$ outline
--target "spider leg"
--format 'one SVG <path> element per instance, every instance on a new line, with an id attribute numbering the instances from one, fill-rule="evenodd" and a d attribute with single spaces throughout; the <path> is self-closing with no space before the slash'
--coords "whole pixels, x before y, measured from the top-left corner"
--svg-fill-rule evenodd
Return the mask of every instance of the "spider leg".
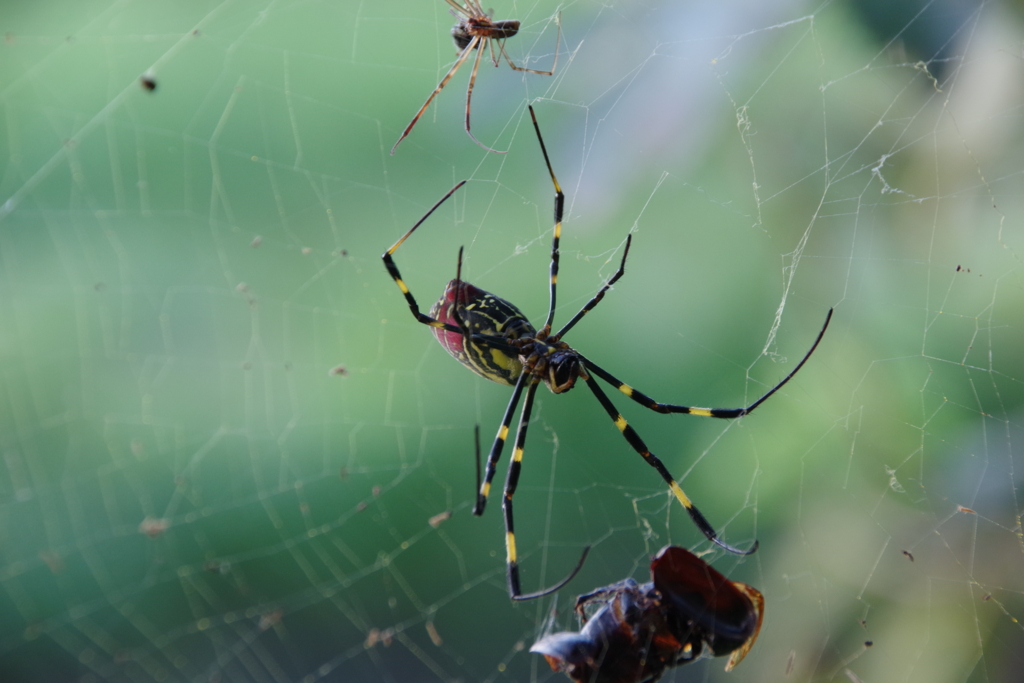
<path id="1" fill-rule="evenodd" d="M 820 332 L 809 350 L 796 366 L 778 383 L 762 396 L 745 408 L 703 408 L 661 403 L 656 401 L 621 381 L 605 370 L 594 364 L 590 360 L 586 360 L 588 369 L 612 385 L 627 396 L 648 409 L 664 414 L 678 413 L 709 417 L 729 419 L 747 415 L 775 393 L 791 379 L 803 366 L 820 343 L 828 327 L 834 310 L 830 309 Z"/>
<path id="2" fill-rule="evenodd" d="M 550 271 L 550 293 L 549 310 L 545 326 L 549 332 L 554 317 L 556 306 L 556 289 L 560 255 L 559 246 L 560 242 L 561 226 L 564 210 L 564 195 L 553 171 L 532 104 L 529 109 L 533 123 L 547 168 L 555 190 L 554 211 L 554 222 Z"/>
<path id="3" fill-rule="evenodd" d="M 550 297 L 549 310 L 546 326 L 549 330 L 553 321 L 556 305 L 556 288 L 560 257 L 559 249 L 561 228 L 564 211 L 564 195 L 553 171 L 532 105 L 529 108 L 542 153 L 555 189 L 554 216 L 554 224 L 550 273 Z M 627 235 L 626 245 L 619 268 L 615 274 L 607 281 L 593 298 L 553 337 L 558 340 L 572 328 L 577 322 L 600 302 L 609 288 L 624 274 L 624 267 L 631 243 L 631 235 Z"/>
<path id="4" fill-rule="evenodd" d="M 479 491 L 481 487 L 481 468 L 479 428 L 479 423 L 474 426 L 475 449 L 476 459 L 475 457 L 476 467 L 476 490 Z"/>
<path id="5" fill-rule="evenodd" d="M 456 300 L 451 310 L 452 316 L 456 325 L 460 328 L 463 338 L 463 349 L 470 349 L 472 336 L 467 326 L 464 325 L 459 310 L 462 304 L 461 298 L 462 289 L 461 271 L 464 247 L 460 245 L 457 258 L 457 270 L 455 279 L 457 284 L 456 293 Z"/>
<path id="6" fill-rule="evenodd" d="M 498 43 L 502 53 L 504 52 L 503 47 L 504 39 L 492 39 L 488 41 L 491 59 L 492 62 L 496 69 L 500 64 L 499 55 L 495 53 L 494 46 L 495 43 Z"/>
<path id="7" fill-rule="evenodd" d="M 461 14 L 468 17 L 472 16 L 471 11 L 474 9 L 472 5 L 472 0 L 469 0 L 469 10 L 453 0 L 446 0 L 449 5 L 456 11 Z"/>
<path id="8" fill-rule="evenodd" d="M 464 348 L 468 348 L 472 345 L 482 345 L 488 348 L 498 350 L 510 355 L 518 355 L 519 349 L 515 346 L 507 343 L 505 337 L 469 332 L 469 327 L 464 324 L 459 312 L 459 306 L 454 306 L 451 311 L 453 318 L 458 329 L 453 331 L 460 331 L 464 339 Z M 461 283 L 461 271 L 463 252 L 463 247 L 460 247 L 458 252 L 456 282 Z"/>
<path id="9" fill-rule="evenodd" d="M 749 555 L 756 551 L 758 544 L 757 540 L 748 550 L 741 550 L 730 545 L 721 540 L 714 529 L 703 515 L 693 504 L 659 458 L 649 451 L 646 445 L 637 433 L 617 410 L 614 405 L 592 376 L 584 375 L 586 383 L 632 448 L 650 465 L 654 467 L 686 510 L 694 523 L 707 539 L 729 552 L 738 555 Z M 592 369 L 588 361 L 585 367 Z"/>
<path id="10" fill-rule="evenodd" d="M 434 327 L 442 328 L 454 332 L 463 332 L 460 327 L 441 322 L 421 312 L 414 297 L 402 278 L 397 266 L 392 259 L 392 255 L 413 232 L 438 208 L 456 191 L 468 181 L 461 181 L 444 195 L 432 208 L 414 224 L 411 229 L 386 251 L 382 256 L 386 269 L 402 292 L 414 316 L 418 322 Z"/>
<path id="11" fill-rule="evenodd" d="M 517 406 L 523 389 L 530 375 L 525 372 L 520 375 L 508 404 L 500 427 L 489 453 L 484 481 L 481 484 L 479 436 L 479 424 L 475 429 L 476 434 L 477 470 L 477 498 L 473 511 L 474 516 L 481 516 L 484 511 L 492 482 L 496 472 L 496 466 L 502 452 L 512 417 Z M 518 353 L 518 349 L 514 347 L 492 342 L 489 337 L 471 335 L 459 314 L 459 306 L 453 306 L 451 315 L 462 332 L 464 348 L 468 349 L 475 341 L 491 348 L 497 348 L 507 353 Z M 457 263 L 456 281 L 461 283 L 461 270 L 463 250 L 460 246 Z"/>
<path id="12" fill-rule="evenodd" d="M 586 607 L 589 603 L 599 601 L 607 603 L 611 601 L 617 595 L 627 591 L 638 591 L 642 588 L 636 581 L 631 578 L 626 579 L 577 596 L 574 610 L 580 619 L 582 624 L 586 624 L 588 620 L 586 612 Z"/>
<path id="13" fill-rule="evenodd" d="M 501 54 L 512 69 L 517 71 L 552 76 L 557 69 L 559 46 L 560 48 L 561 24 L 560 20 L 561 16 L 560 11 L 556 18 L 557 29 L 558 29 L 556 40 L 556 47 L 553 66 L 550 71 L 536 70 L 518 66 L 510 59 L 504 49 L 504 39 L 499 43 L 499 47 Z"/>
<path id="14" fill-rule="evenodd" d="M 528 389 L 524 401 L 516 436 L 516 441 L 506 480 L 503 501 L 503 508 L 506 532 L 507 572 L 508 587 L 511 599 L 515 601 L 523 601 L 542 597 L 557 591 L 574 578 L 581 568 L 590 550 L 590 546 L 585 547 L 575 568 L 564 579 L 549 587 L 532 593 L 522 594 L 521 588 L 515 540 L 512 500 L 518 484 L 525 441 L 534 398 L 539 382 L 535 377 L 530 376 Z M 517 389 L 525 383 L 521 378 L 517 385 Z"/>
<path id="15" fill-rule="evenodd" d="M 490 152 L 504 154 L 508 152 L 493 149 L 480 142 L 470 131 L 470 122 L 471 98 L 484 49 L 481 45 L 474 62 L 474 66 L 470 77 L 467 89 L 466 104 L 465 129 L 467 134 L 477 145 Z M 493 42 L 491 39 L 474 36 L 473 41 Z"/>
<path id="16" fill-rule="evenodd" d="M 433 100 L 441 91 L 468 57 L 472 51 L 478 44 L 480 40 L 480 36 L 473 36 L 469 43 L 462 51 L 453 65 L 433 91 L 408 125 L 394 145 L 391 151 L 391 155 L 394 155 L 397 147 L 411 131 L 422 115 L 429 106 Z"/>
<path id="17" fill-rule="evenodd" d="M 488 457 L 483 481 L 478 490 L 477 500 L 473 510 L 474 515 L 479 516 L 483 514 L 493 479 L 496 473 L 496 467 L 499 460 L 509 432 L 509 427 L 515 410 L 519 402 L 522 392 L 530 377 L 529 373 L 524 372 L 516 383 Z"/>
<path id="18" fill-rule="evenodd" d="M 626 260 L 631 244 L 631 234 L 628 235 L 624 251 L 619 268 L 615 274 L 606 282 L 592 299 L 567 323 L 561 328 L 554 338 L 559 340 L 602 300 L 606 293 L 616 281 L 622 277 Z"/>

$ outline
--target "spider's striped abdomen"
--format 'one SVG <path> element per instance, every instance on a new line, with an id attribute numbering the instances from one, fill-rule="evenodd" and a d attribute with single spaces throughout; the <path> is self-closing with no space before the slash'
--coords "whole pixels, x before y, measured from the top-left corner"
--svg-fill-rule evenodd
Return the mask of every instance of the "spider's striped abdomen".
<path id="1" fill-rule="evenodd" d="M 536 331 L 520 310 L 509 302 L 463 281 L 453 280 L 448 283 L 443 295 L 432 307 L 429 314 L 432 318 L 450 325 L 459 325 L 452 310 L 458 300 L 458 317 L 469 333 L 503 338 L 510 341 L 524 337 L 535 337 Z M 449 354 L 462 364 L 479 375 L 500 384 L 513 386 L 521 373 L 523 366 L 519 357 L 510 355 L 501 350 L 471 343 L 467 345 L 465 337 L 460 333 L 434 327 L 432 333 Z"/>

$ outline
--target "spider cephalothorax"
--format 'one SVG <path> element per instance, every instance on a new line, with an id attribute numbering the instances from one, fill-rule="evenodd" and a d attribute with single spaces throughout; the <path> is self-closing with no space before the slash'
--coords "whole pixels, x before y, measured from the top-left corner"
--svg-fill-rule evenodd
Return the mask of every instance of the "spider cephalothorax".
<path id="1" fill-rule="evenodd" d="M 516 306 L 461 279 L 462 249 L 459 250 L 457 273 L 428 314 L 423 314 L 391 256 L 416 229 L 466 181 L 458 183 L 381 256 L 386 268 L 402 292 L 416 321 L 431 327 L 436 338 L 450 355 L 474 372 L 497 383 L 514 387 L 488 457 L 485 474 L 478 492 L 474 514 L 482 515 L 516 408 L 522 398 L 522 408 L 502 500 L 506 531 L 508 592 L 515 601 L 547 595 L 569 582 L 580 568 L 590 547 L 585 548 L 575 569 L 562 581 L 544 590 L 525 594 L 521 592 L 511 503 L 519 480 L 524 447 L 537 387 L 542 382 L 556 394 L 567 392 L 582 379 L 633 450 L 655 469 L 707 539 L 731 553 L 748 554 L 757 549 L 756 541 L 744 552 L 722 541 L 712 526 L 689 499 L 659 458 L 648 447 L 611 401 L 596 379 L 600 378 L 647 409 L 664 414 L 677 413 L 719 418 L 735 418 L 748 414 L 788 382 L 803 365 L 822 339 L 831 317 L 831 310 L 813 346 L 787 376 L 761 397 L 745 408 L 701 408 L 658 402 L 631 387 L 562 341 L 565 335 L 602 300 L 609 288 L 623 276 L 632 236 L 628 234 L 619 268 L 587 303 L 557 333 L 551 334 L 556 305 L 556 289 L 564 195 L 553 172 L 532 107 L 528 108 L 555 191 L 555 213 L 549 276 L 550 301 L 546 321 L 538 331 Z"/>

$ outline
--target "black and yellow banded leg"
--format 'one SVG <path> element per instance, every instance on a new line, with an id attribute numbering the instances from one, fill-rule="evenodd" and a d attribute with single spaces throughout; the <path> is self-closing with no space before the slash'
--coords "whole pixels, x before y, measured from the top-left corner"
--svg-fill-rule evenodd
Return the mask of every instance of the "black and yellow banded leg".
<path id="1" fill-rule="evenodd" d="M 421 312 L 416 300 L 402 278 L 397 266 L 391 257 L 403 243 L 422 224 L 453 194 L 467 182 L 466 180 L 460 182 L 450 190 L 437 202 L 432 206 L 430 210 L 415 223 L 410 230 L 397 241 L 382 255 L 382 259 L 388 272 L 403 294 L 413 315 L 418 322 L 434 327 L 442 328 L 449 331 L 462 333 L 461 328 L 441 322 Z"/>
<path id="2" fill-rule="evenodd" d="M 817 347 L 826 332 L 834 310 L 830 308 L 823 326 L 810 349 L 795 367 L 778 383 L 762 396 L 745 408 L 706 408 L 660 403 L 623 382 L 588 359 L 584 359 L 589 370 L 641 405 L 653 411 L 664 414 L 689 414 L 698 416 L 729 419 L 737 418 L 749 414 L 786 384 L 803 366 Z"/>
<path id="3" fill-rule="evenodd" d="M 475 449 L 476 479 L 476 489 L 478 492 L 481 488 L 481 464 L 480 441 L 480 436 L 479 423 L 474 426 Z"/>
<path id="4" fill-rule="evenodd" d="M 603 299 L 608 289 L 618 280 L 623 276 L 626 259 L 628 255 L 631 244 L 631 234 L 628 234 L 625 247 L 619 267 L 616 273 L 607 281 L 584 307 L 580 309 L 574 317 L 559 330 L 555 336 L 555 340 L 559 340 L 570 330 Z"/>
<path id="5" fill-rule="evenodd" d="M 570 574 L 553 586 L 532 593 L 522 594 L 521 589 L 515 535 L 513 512 L 513 499 L 518 483 L 527 432 L 538 381 L 533 378 L 526 392 L 516 436 L 515 444 L 506 479 L 503 500 L 503 509 L 506 533 L 507 571 L 508 588 L 511 599 L 515 601 L 523 601 L 546 596 L 560 589 L 575 577 L 581 568 L 589 552 L 590 546 L 585 547 L 577 564 Z M 523 383 L 519 382 L 517 387 Z"/>
<path id="6" fill-rule="evenodd" d="M 757 540 L 748 550 L 741 550 L 730 545 L 721 540 L 714 529 L 703 515 L 694 505 L 659 458 L 652 453 L 634 429 L 628 423 L 601 388 L 593 376 L 585 376 L 586 383 L 632 448 L 650 465 L 654 467 L 686 510 L 694 523 L 707 539 L 731 553 L 741 555 L 749 555 L 756 551 L 758 544 Z M 593 369 L 588 365 L 588 369 Z"/>
<path id="7" fill-rule="evenodd" d="M 473 514 L 479 516 L 483 514 L 493 479 L 496 473 L 496 467 L 501 455 L 509 431 L 509 427 L 515 410 L 518 405 L 524 387 L 530 380 L 530 373 L 522 373 L 515 386 L 489 454 L 483 481 L 479 488 Z"/>
<path id="8" fill-rule="evenodd" d="M 550 293 L 549 310 L 544 329 L 550 331 L 556 307 L 556 293 L 560 256 L 559 245 L 564 209 L 564 195 L 553 171 L 532 105 L 529 109 L 533 123 L 547 168 L 555 190 L 554 211 L 554 223 L 550 272 Z"/>

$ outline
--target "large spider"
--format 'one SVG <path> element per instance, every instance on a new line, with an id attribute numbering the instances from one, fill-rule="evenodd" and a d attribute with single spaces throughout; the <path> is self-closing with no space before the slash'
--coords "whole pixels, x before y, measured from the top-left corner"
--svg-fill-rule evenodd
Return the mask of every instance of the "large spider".
<path id="1" fill-rule="evenodd" d="M 442 296 L 425 315 L 403 280 L 391 256 L 425 220 L 466 181 L 459 182 L 382 255 L 385 266 L 403 294 L 416 320 L 433 328 L 434 336 L 455 359 L 479 375 L 496 382 L 514 387 L 487 461 L 484 480 L 479 490 L 473 514 L 482 515 L 515 409 L 525 393 L 503 497 L 506 536 L 508 588 L 512 600 L 528 600 L 554 592 L 571 580 L 582 566 L 590 547 L 585 548 L 573 572 L 550 588 L 527 594 L 521 592 L 514 531 L 512 499 L 518 483 L 525 441 L 537 386 L 542 382 L 556 395 L 571 390 L 578 380 L 583 380 L 632 448 L 658 472 L 706 538 L 731 553 L 745 555 L 756 551 L 757 541 L 748 550 L 742 551 L 722 541 L 666 468 L 615 407 L 594 377 L 600 377 L 637 403 L 661 414 L 679 413 L 718 418 L 736 418 L 750 413 L 791 379 L 810 357 L 825 333 L 831 317 L 831 308 L 813 346 L 787 376 L 746 408 L 699 408 L 658 402 L 626 384 L 562 341 L 563 336 L 600 302 L 609 288 L 622 276 L 632 237 L 628 236 L 619 269 L 579 311 L 556 334 L 551 333 L 556 304 L 556 288 L 559 260 L 559 247 L 564 197 L 552 168 L 532 106 L 530 112 L 547 168 L 555 189 L 553 240 L 550 267 L 550 300 L 547 318 L 541 330 L 536 330 L 520 310 L 511 303 L 461 280 L 462 248 L 459 252 L 456 278 L 449 282 Z"/>
<path id="2" fill-rule="evenodd" d="M 504 41 L 518 33 L 520 22 L 516 20 L 491 21 L 492 11 L 485 13 L 478 0 L 466 0 L 464 5 L 454 0 L 446 0 L 451 7 L 449 12 L 459 19 L 451 31 L 455 44 L 460 51 L 454 63 L 410 122 L 392 148 L 391 155 L 395 154 L 397 147 L 410 132 L 428 107 L 474 50 L 478 50 L 467 88 L 466 103 L 465 129 L 470 138 L 478 145 L 488 151 L 502 154 L 507 152 L 492 149 L 475 138 L 470 129 L 470 104 L 476 77 L 485 48 L 490 47 L 491 60 L 495 67 L 500 66 L 499 54 L 504 57 L 510 67 L 517 71 L 552 76 L 556 70 L 560 40 L 560 20 L 557 20 L 559 29 L 553 66 L 550 71 L 536 70 L 518 66 L 510 60 L 504 48 Z M 495 53 L 495 42 L 498 46 L 498 54 Z"/>

